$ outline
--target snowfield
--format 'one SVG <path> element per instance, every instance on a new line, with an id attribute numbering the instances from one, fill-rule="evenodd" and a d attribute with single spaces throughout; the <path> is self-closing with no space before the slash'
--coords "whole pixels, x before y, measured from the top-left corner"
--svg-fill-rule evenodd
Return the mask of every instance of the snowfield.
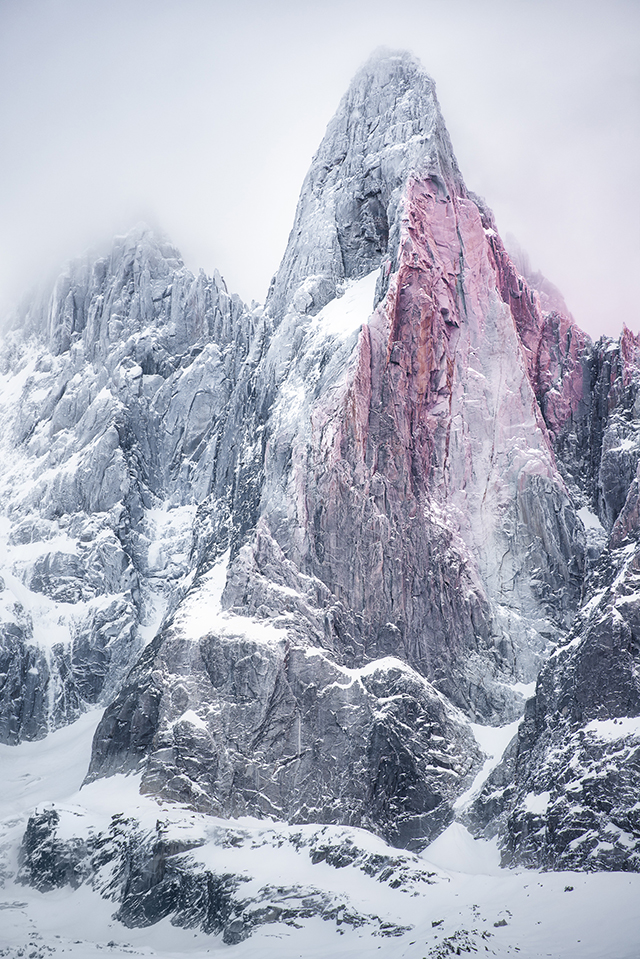
<path id="1" fill-rule="evenodd" d="M 399 852 L 365 831 L 345 827 L 293 826 L 266 820 L 244 819 L 228 822 L 157 802 L 138 794 L 138 776 L 118 776 L 80 788 L 89 760 L 92 736 L 101 713 L 96 710 L 40 741 L 0 747 L 3 787 L 0 797 L 0 840 L 4 885 L 0 893 L 0 957 L 63 955 L 75 959 L 142 956 L 169 959 L 223 955 L 277 959 L 379 956 L 383 959 L 418 959 L 468 953 L 499 957 L 518 956 L 522 959 L 637 959 L 640 940 L 640 874 L 540 873 L 536 871 L 501 869 L 495 842 L 475 841 L 461 824 L 455 822 L 420 856 Z M 246 893 L 267 883 L 320 891 L 365 917 L 377 919 L 354 927 L 338 917 L 328 921 L 314 916 L 293 926 L 278 921 L 258 926 L 249 939 L 232 946 L 224 943 L 222 937 L 173 926 L 167 918 L 149 927 L 129 929 L 113 918 L 116 906 L 85 884 L 74 890 L 68 886 L 43 894 L 15 881 L 18 848 L 30 810 L 55 803 L 60 815 L 60 838 L 83 837 L 104 827 L 117 812 L 135 817 L 143 827 L 152 828 L 159 819 L 168 822 L 172 835 L 208 837 L 206 842 L 193 850 L 194 860 L 217 872 L 233 872 L 246 877 Z M 396 885 L 361 869 L 358 860 L 341 868 L 310 858 L 309 846 L 320 839 L 337 843 L 352 841 L 365 856 L 389 855 L 404 860 L 403 880 Z M 498 743 L 504 746 L 510 730 L 483 730 L 488 765 L 496 763 Z M 397 934 L 384 934 L 384 922 Z M 233 833 L 234 843 L 219 838 Z"/>

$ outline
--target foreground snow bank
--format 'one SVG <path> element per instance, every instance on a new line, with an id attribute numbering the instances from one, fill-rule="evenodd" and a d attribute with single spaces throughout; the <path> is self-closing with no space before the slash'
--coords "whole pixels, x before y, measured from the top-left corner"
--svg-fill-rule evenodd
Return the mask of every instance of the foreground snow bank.
<path id="1" fill-rule="evenodd" d="M 89 959 L 94 956 L 204 959 L 215 954 L 276 959 L 380 956 L 389 959 L 423 959 L 468 952 L 503 957 L 574 959 L 636 959 L 640 922 L 636 907 L 640 890 L 640 876 L 626 874 L 542 873 L 500 870 L 492 843 L 477 842 L 456 822 L 419 857 L 393 849 L 366 831 L 344 827 L 294 826 L 258 819 L 220 820 L 138 795 L 138 778 L 119 776 L 80 788 L 89 758 L 92 737 L 99 713 L 93 713 L 42 741 L 0 749 L 4 787 L 0 795 L 2 866 L 0 957 L 16 957 L 22 953 L 40 959 L 60 954 L 71 959 Z M 247 914 L 263 910 L 249 937 L 232 946 L 229 935 L 206 933 L 200 927 L 178 928 L 168 916 L 149 926 L 129 928 L 115 918 L 117 875 L 112 872 L 93 884 L 87 879 L 75 889 L 67 883 L 44 893 L 17 881 L 19 845 L 34 806 L 41 813 L 56 811 L 60 842 L 85 842 L 126 822 L 122 837 L 128 841 L 154 836 L 182 851 L 165 859 L 197 878 L 205 874 L 235 882 Z"/>

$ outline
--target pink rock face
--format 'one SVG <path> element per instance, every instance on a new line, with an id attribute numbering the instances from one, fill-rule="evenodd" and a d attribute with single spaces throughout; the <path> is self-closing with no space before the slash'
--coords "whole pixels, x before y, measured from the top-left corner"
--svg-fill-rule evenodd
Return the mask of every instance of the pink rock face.
<path id="1" fill-rule="evenodd" d="M 355 662 L 390 654 L 404 657 L 463 707 L 490 716 L 500 697 L 484 675 L 468 664 L 477 656 L 496 661 L 496 674 L 532 679 L 547 634 L 573 614 L 578 587 L 568 570 L 574 528 L 563 483 L 557 472 L 547 430 L 533 387 L 559 376 L 562 388 L 552 406 L 557 420 L 571 413 L 573 396 L 560 377 L 575 360 L 575 391 L 581 383 L 577 344 L 567 343 L 565 318 L 544 321 L 534 295 L 531 312 L 523 311 L 518 325 L 500 290 L 501 275 L 476 203 L 448 191 L 440 178 L 410 179 L 401 210 L 397 263 L 383 302 L 362 328 L 355 349 L 338 382 L 310 406 L 308 429 L 300 427 L 293 441 L 288 506 L 285 553 L 305 572 L 327 585 L 349 625 L 331 634 L 330 642 Z M 523 625 L 523 610 L 531 621 Z"/>
<path id="2" fill-rule="evenodd" d="M 622 335 L 620 339 L 620 352 L 623 363 L 623 383 L 626 388 L 631 382 L 633 375 L 640 370 L 640 332 L 637 337 L 624 324 Z"/>
<path id="3" fill-rule="evenodd" d="M 539 277 L 541 292 L 532 288 L 516 270 L 499 236 L 494 230 L 489 230 L 489 240 L 495 266 L 498 288 L 504 301 L 510 308 L 522 345 L 531 384 L 553 439 L 574 414 L 588 387 L 583 381 L 582 355 L 591 340 L 573 321 L 562 298 L 544 279 Z"/>

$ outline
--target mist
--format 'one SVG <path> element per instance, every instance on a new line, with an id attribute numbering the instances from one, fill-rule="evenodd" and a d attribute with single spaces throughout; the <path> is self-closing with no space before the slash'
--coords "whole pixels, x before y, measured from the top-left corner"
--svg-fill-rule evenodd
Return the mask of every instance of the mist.
<path id="1" fill-rule="evenodd" d="M 560 288 L 578 324 L 593 336 L 619 334 L 623 323 L 638 333 L 640 318 L 633 285 L 640 272 L 640 191 L 637 174 L 640 157 L 640 4 L 615 0 L 607 5 L 569 0 L 400 0 L 391 7 L 384 2 L 251 2 L 112 0 L 4 0 L 0 4 L 0 121 L 4 144 L 0 159 L 0 305 L 4 313 L 27 289 L 89 247 L 105 248 L 111 238 L 143 220 L 166 233 L 192 270 L 219 271 L 243 300 L 262 302 L 285 247 L 303 178 L 330 119 L 357 68 L 379 45 L 412 50 L 433 78 L 467 188 L 483 196 L 494 211 L 501 235 L 513 234 L 538 269 Z"/>

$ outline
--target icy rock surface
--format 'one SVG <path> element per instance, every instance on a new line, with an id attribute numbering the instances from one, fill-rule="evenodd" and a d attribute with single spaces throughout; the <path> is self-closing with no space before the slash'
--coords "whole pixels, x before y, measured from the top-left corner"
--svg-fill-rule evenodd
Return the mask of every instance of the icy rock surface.
<path id="1" fill-rule="evenodd" d="M 141 790 L 221 816 L 263 815 L 295 822 L 339 822 L 369 828 L 398 846 L 421 848 L 452 820 L 452 804 L 477 766 L 480 753 L 462 717 L 424 680 L 398 660 L 386 659 L 357 671 L 339 667 L 320 650 L 288 643 L 285 632 L 266 625 L 243 635 L 243 624 L 229 620 L 224 627 L 193 642 L 170 630 L 149 648 L 100 726 L 88 778 L 123 769 L 146 756 Z"/>
<path id="2" fill-rule="evenodd" d="M 220 277 L 191 276 L 184 268 L 175 249 L 142 227 L 115 242 L 111 256 L 74 263 L 49 294 L 19 312 L 2 348 L 0 516 L 0 737 L 5 743 L 45 735 L 48 729 L 75 718 L 86 706 L 110 695 L 146 640 L 152 637 L 192 567 L 195 510 L 217 481 L 227 493 L 230 483 L 213 475 L 215 465 L 206 453 L 207 443 L 223 442 L 225 419 L 242 362 L 249 354 L 254 322 L 238 298 L 229 296 Z"/>
<path id="3" fill-rule="evenodd" d="M 381 48 L 358 72 L 331 122 L 304 182 L 285 256 L 270 288 L 267 304 L 273 315 L 280 318 L 290 306 L 302 313 L 314 314 L 339 293 L 345 280 L 360 278 L 395 256 L 398 246 L 398 217 L 405 185 L 409 174 L 429 175 L 462 188 L 462 182 L 437 100 L 434 83 L 417 60 L 404 52 L 394 53 Z"/>
<path id="4" fill-rule="evenodd" d="M 582 479 L 608 534 L 593 560 L 585 590 L 585 602 L 568 637 L 541 670 L 534 698 L 528 702 L 519 735 L 470 812 L 469 821 L 486 835 L 499 833 L 504 863 L 562 869 L 640 870 L 640 826 L 638 796 L 640 785 L 640 683 L 638 676 L 640 641 L 640 555 L 638 551 L 639 487 L 636 472 L 639 452 L 636 398 L 640 379 L 636 339 L 626 329 L 618 343 L 604 340 L 594 346 L 589 360 L 596 372 L 590 417 L 582 419 L 598 439 L 593 453 L 600 452 L 599 467 Z M 595 514 L 591 513 L 591 527 L 599 525 Z"/>
<path id="5" fill-rule="evenodd" d="M 329 923 L 348 928 L 370 927 L 374 935 L 400 936 L 407 928 L 355 910 L 347 898 L 312 886 L 269 884 L 261 885 L 247 872 L 228 872 L 215 869 L 207 860 L 224 857 L 225 848 L 276 846 L 288 841 L 296 852 L 308 853 L 312 863 L 328 862 L 336 868 L 350 866 L 397 888 L 429 883 L 434 875 L 411 858 L 371 853 L 357 846 L 352 833 L 343 837 L 318 830 L 315 834 L 252 835 L 251 831 L 198 822 L 157 820 L 155 829 L 144 828 L 136 819 L 116 814 L 103 832 L 90 832 L 86 838 L 59 836 L 71 817 L 77 820 L 72 825 L 77 832 L 83 811 L 50 808 L 31 816 L 22 841 L 18 881 L 45 892 L 67 886 L 89 885 L 118 907 L 114 917 L 127 928 L 150 926 L 169 916 L 173 925 L 187 929 L 201 929 L 206 935 L 220 935 L 223 942 L 231 946 L 248 938 L 260 925 L 280 923 L 290 927 L 316 916 Z"/>

